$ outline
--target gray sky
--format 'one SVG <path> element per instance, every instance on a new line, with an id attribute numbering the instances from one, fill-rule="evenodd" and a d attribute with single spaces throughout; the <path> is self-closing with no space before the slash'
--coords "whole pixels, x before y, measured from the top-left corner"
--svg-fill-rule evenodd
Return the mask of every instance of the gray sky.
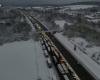
<path id="1" fill-rule="evenodd" d="M 17 4 L 23 4 L 21 5 L 28 4 L 61 4 L 65 3 L 63 4 L 68 3 L 74 2 L 87 1 L 100 1 L 100 0 L 0 0 L 0 3 L 7 4 L 14 4 L 12 5 Z"/>

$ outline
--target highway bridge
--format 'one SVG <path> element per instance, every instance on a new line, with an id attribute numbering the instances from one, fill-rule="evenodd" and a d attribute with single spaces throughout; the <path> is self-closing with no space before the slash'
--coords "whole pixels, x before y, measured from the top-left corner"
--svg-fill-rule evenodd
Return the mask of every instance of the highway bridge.
<path id="1" fill-rule="evenodd" d="M 62 80 L 95 80 L 95 78 L 81 65 L 83 64 L 79 64 L 77 60 L 73 57 L 67 49 L 55 38 L 52 32 L 49 32 L 49 30 L 35 18 L 33 16 L 28 14 L 24 14 L 24 16 L 30 20 L 34 26 L 39 36 L 39 39 L 43 48 L 44 51 L 47 51 L 50 56 L 50 57 L 52 61 L 59 76 L 59 79 Z"/>

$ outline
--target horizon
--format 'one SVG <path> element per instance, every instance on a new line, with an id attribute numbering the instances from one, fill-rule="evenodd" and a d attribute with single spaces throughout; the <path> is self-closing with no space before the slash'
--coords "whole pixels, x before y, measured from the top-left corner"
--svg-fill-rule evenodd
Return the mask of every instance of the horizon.
<path id="1" fill-rule="evenodd" d="M 100 1 L 98 0 L 49 0 L 51 1 L 45 0 L 29 0 L 31 1 L 27 0 L 20 0 L 22 1 L 14 0 L 0 0 L 0 4 L 4 6 L 36 6 L 37 4 L 37 6 L 41 5 L 39 6 L 44 5 L 65 5 L 66 4 L 67 5 L 68 4 L 80 2 L 94 1 Z"/>

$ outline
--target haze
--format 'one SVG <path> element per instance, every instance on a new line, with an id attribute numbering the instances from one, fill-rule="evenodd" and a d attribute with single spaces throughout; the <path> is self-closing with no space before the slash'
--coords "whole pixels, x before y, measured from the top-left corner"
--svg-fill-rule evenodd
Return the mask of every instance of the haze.
<path id="1" fill-rule="evenodd" d="M 88 1 L 100 1 L 100 0 L 0 0 L 0 3 L 4 5 L 35 5 L 48 4 L 64 4 L 67 3 L 65 4 L 75 2 Z"/>

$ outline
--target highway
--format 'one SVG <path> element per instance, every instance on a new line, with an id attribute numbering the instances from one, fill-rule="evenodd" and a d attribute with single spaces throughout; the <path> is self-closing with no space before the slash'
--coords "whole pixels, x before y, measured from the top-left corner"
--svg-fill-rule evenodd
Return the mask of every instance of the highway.
<path id="1" fill-rule="evenodd" d="M 37 74 L 40 74 L 38 77 L 41 77 L 41 79 L 43 79 L 43 80 L 59 80 L 59 76 L 58 76 L 58 73 L 56 72 L 55 67 L 52 65 L 52 68 L 50 68 L 48 67 L 47 62 L 46 62 L 48 58 L 47 57 L 45 57 L 45 55 L 44 55 L 44 51 L 42 50 L 43 49 L 43 46 L 41 45 L 41 43 L 39 45 L 41 45 L 41 47 L 38 46 L 36 49 L 38 53 L 40 53 L 40 54 L 34 55 L 36 58 L 35 58 L 38 62 L 36 63 L 35 65 L 38 65 L 39 68 L 37 69 L 37 72 L 39 70 L 39 72 Z M 27 23 L 32 27 L 32 30 L 33 32 L 37 30 L 35 28 L 30 19 L 29 19 L 30 17 L 25 16 L 25 19 L 26 19 Z M 41 48 L 39 49 L 39 48 Z M 37 64 L 37 63 L 39 63 Z M 34 36 L 34 35 L 33 35 Z M 41 74 L 42 73 L 42 74 Z"/>
<path id="2" fill-rule="evenodd" d="M 81 64 L 78 64 L 78 62 L 70 53 L 54 36 L 52 33 L 48 32 L 45 33 L 51 40 L 59 50 L 60 51 L 67 61 L 71 66 L 73 70 L 75 71 L 76 75 L 78 75 L 80 79 L 80 80 L 95 80 L 95 78 L 91 74 L 88 73 L 88 71 Z M 32 22 L 35 21 L 42 28 L 43 31 L 48 31 L 44 25 L 41 24 L 38 20 L 35 19 L 34 17 L 31 16 L 32 20 Z M 76 80 L 76 79 L 72 79 L 72 80 Z M 37 28 L 37 26 L 36 27 Z M 71 80 L 71 79 L 70 79 Z"/>
<path id="3" fill-rule="evenodd" d="M 69 62 L 68 64 L 65 58 L 64 58 L 62 54 L 53 43 L 52 41 L 48 36 L 48 34 L 45 34 L 44 31 L 48 31 L 45 29 L 47 28 L 43 27 L 41 29 L 41 25 L 40 25 L 36 22 L 33 17 L 28 15 L 29 16 L 26 15 L 24 16 L 27 16 L 27 20 L 28 19 L 34 24 L 35 28 L 37 31 L 38 32 L 39 32 L 42 37 L 43 39 L 42 40 L 43 42 L 45 38 L 46 39 L 49 40 L 50 44 L 49 44 L 45 42 L 47 45 L 47 46 L 45 46 L 47 50 L 48 53 L 52 52 L 48 50 L 48 46 L 51 45 L 55 47 L 52 48 L 52 50 L 54 53 L 53 54 L 55 55 L 54 58 L 55 56 L 58 63 L 56 63 L 56 62 L 51 54 L 53 53 L 50 54 L 50 55 L 53 62 L 59 75 L 60 79 L 61 80 L 68 80 L 69 77 L 69 80 L 81 80 L 79 78 L 72 68 L 69 64 Z M 43 31 L 42 36 L 41 33 L 40 33 L 41 31 L 39 30 L 43 29 Z M 63 73 L 61 72 L 63 69 Z M 47 33 L 49 32 L 45 32 Z M 60 69 L 59 67 L 60 65 Z M 34 23 L 35 22 L 35 25 Z"/>

